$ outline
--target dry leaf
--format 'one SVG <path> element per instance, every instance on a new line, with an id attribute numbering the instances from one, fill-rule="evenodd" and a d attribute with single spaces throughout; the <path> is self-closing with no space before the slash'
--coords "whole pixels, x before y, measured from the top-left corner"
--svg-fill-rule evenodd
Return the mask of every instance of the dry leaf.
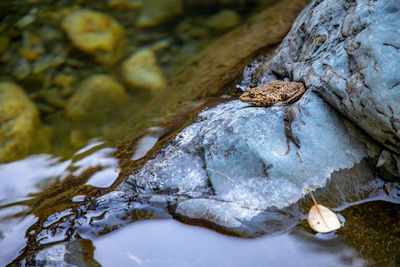
<path id="1" fill-rule="evenodd" d="M 341 226 L 340 222 L 338 218 L 335 213 L 328 208 L 319 204 L 318 206 L 314 205 L 310 209 L 308 217 L 308 222 L 311 228 L 315 231 L 321 233 L 326 233 L 339 229 Z"/>
<path id="2" fill-rule="evenodd" d="M 317 203 L 313 196 L 311 192 L 306 188 L 306 191 L 308 191 L 314 203 L 309 212 L 308 218 L 308 222 L 311 228 L 315 231 L 321 233 L 326 233 L 339 229 L 341 226 L 340 222 L 336 214 L 328 208 L 322 205 L 317 204 Z"/>

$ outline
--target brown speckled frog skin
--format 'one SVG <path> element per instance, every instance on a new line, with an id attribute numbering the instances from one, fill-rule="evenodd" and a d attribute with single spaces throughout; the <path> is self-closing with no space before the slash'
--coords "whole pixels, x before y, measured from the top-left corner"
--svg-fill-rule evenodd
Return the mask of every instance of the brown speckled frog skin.
<path id="1" fill-rule="evenodd" d="M 289 104 L 296 101 L 303 95 L 306 90 L 304 84 L 300 82 L 290 82 L 275 80 L 272 81 L 254 88 L 247 88 L 243 94 L 239 98 L 241 101 L 249 103 L 255 105 L 255 106 L 266 107 L 273 105 L 273 104 L 281 102 L 285 104 Z"/>

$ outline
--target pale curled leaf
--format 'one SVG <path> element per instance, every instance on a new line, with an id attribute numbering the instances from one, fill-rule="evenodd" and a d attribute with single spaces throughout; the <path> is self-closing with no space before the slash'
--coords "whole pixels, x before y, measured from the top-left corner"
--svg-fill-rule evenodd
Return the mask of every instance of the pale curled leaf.
<path id="1" fill-rule="evenodd" d="M 340 222 L 336 214 L 325 206 L 317 204 L 319 206 L 313 205 L 311 208 L 309 212 L 308 218 L 308 222 L 311 228 L 315 231 L 321 233 L 326 233 L 339 229 L 341 226 Z"/>

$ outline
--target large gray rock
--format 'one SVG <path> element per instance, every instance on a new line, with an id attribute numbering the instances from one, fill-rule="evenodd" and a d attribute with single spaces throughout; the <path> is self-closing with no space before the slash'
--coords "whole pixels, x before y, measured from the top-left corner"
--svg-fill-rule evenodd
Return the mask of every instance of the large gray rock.
<path id="1" fill-rule="evenodd" d="M 400 153 L 400 37 L 399 29 L 400 21 L 400 2 L 396 0 L 364 0 L 356 1 L 334 0 L 314 0 L 302 13 L 296 21 L 292 29 L 280 46 L 275 57 L 270 61 L 265 63 L 266 68 L 262 77 L 257 83 L 263 83 L 272 78 L 285 77 L 295 81 L 303 81 L 307 87 L 319 93 L 323 99 L 375 139 L 392 151 Z"/>
<path id="2" fill-rule="evenodd" d="M 286 208 L 300 200 L 305 194 L 304 187 L 314 189 L 324 187 L 333 173 L 345 169 L 351 169 L 364 159 L 376 156 L 374 147 L 360 141 L 360 135 L 347 120 L 338 115 L 332 108 L 313 92 L 307 92 L 300 101 L 290 106 L 280 104 L 269 108 L 251 107 L 239 101 L 233 101 L 202 112 L 196 122 L 182 131 L 170 145 L 164 149 L 152 160 L 120 186 L 121 191 L 132 191 L 140 196 L 158 197 L 162 201 L 167 201 L 166 196 L 174 196 L 175 216 L 185 220 L 205 221 L 224 230 L 238 234 L 252 236 L 280 229 L 271 229 L 271 224 L 264 223 L 273 220 L 285 228 L 298 222 L 290 220 L 281 213 L 273 211 Z M 344 182 L 348 186 L 370 177 L 359 176 Z"/>

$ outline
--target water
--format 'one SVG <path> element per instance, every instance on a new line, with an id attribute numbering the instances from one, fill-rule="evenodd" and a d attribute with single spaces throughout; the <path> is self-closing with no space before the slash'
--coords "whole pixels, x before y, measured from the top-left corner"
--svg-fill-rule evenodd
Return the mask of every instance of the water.
<path id="1" fill-rule="evenodd" d="M 135 223 L 104 237 L 99 238 L 93 242 L 95 249 L 94 258 L 104 266 L 230 266 L 234 267 L 245 266 L 347 266 L 362 266 L 366 263 L 358 254 L 356 250 L 349 247 L 335 236 L 327 240 L 321 240 L 299 228 L 290 233 L 276 236 L 266 236 L 254 239 L 243 239 L 221 235 L 209 230 L 197 227 L 185 225 L 172 220 L 154 220 Z"/>

